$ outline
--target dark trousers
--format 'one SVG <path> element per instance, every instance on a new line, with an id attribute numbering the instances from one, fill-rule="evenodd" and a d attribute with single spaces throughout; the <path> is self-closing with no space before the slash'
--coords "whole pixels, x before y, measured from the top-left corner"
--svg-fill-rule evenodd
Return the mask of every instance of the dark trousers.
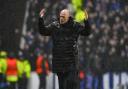
<path id="1" fill-rule="evenodd" d="M 57 74 L 59 81 L 59 89 L 79 89 L 79 83 L 78 72 L 76 71 L 71 71 L 67 72 L 61 72 L 57 73 Z"/>
<path id="2" fill-rule="evenodd" d="M 45 89 L 46 87 L 46 75 L 44 74 L 39 74 L 40 84 L 39 85 L 39 89 Z"/>

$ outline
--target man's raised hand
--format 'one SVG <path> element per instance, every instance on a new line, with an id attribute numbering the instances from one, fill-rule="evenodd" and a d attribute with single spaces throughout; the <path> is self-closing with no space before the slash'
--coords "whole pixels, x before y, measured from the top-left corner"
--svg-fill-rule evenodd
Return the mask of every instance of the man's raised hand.
<path id="1" fill-rule="evenodd" d="M 43 17 L 45 13 L 45 9 L 43 8 L 40 12 L 39 16 L 40 14 L 40 17 Z"/>

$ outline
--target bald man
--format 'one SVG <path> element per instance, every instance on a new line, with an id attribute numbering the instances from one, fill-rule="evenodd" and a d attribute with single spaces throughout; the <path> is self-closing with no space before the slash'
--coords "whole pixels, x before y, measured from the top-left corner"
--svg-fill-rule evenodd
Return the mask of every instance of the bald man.
<path id="1" fill-rule="evenodd" d="M 79 36 L 80 35 L 87 36 L 89 35 L 91 30 L 90 31 L 90 26 L 88 20 L 87 21 L 88 16 L 86 10 L 85 13 L 85 17 L 86 17 L 84 21 L 84 25 L 82 25 L 79 23 L 74 21 L 72 17 L 71 18 L 70 13 L 68 9 L 65 9 L 60 12 L 59 20 L 54 22 L 53 22 L 47 26 L 45 26 L 44 22 L 43 17 L 45 13 L 45 11 L 43 8 L 40 13 L 39 24 L 39 31 L 41 35 L 46 36 L 51 36 L 53 41 L 52 40 L 53 44 L 52 53 L 53 54 L 52 63 L 52 71 L 58 75 L 59 83 L 59 89 L 77 89 L 79 88 L 78 83 L 79 85 L 78 76 L 78 71 L 79 67 L 77 55 L 78 55 L 77 48 L 77 40 Z"/>

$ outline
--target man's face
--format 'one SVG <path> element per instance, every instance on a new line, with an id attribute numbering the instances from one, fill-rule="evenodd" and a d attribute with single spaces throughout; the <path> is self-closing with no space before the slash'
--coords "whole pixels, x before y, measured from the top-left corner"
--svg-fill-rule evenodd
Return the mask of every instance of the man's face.
<path id="1" fill-rule="evenodd" d="M 69 18 L 69 11 L 66 9 L 65 9 L 61 11 L 60 14 L 60 24 L 64 24 L 68 22 Z"/>

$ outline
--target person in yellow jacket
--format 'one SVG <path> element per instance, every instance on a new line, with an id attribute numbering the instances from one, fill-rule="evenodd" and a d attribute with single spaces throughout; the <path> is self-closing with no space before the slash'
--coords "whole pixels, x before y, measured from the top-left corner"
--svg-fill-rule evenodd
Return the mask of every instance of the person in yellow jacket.
<path id="1" fill-rule="evenodd" d="M 22 82 L 22 77 L 24 68 L 23 61 L 22 63 L 21 59 L 17 58 L 19 59 L 17 60 L 19 72 L 18 73 L 18 89 L 20 89 Z"/>
<path id="2" fill-rule="evenodd" d="M 6 63 L 7 56 L 7 52 L 5 51 L 1 51 L 0 53 L 0 88 L 4 87 L 2 86 L 1 85 L 1 84 L 6 83 L 5 71 L 7 66 Z"/>
<path id="3" fill-rule="evenodd" d="M 1 68 L 0 73 L 5 73 L 7 66 L 6 62 L 7 56 L 7 52 L 5 51 L 1 51 L 0 54 L 0 66 L 1 64 L 0 68 L 0 70 Z"/>
<path id="4" fill-rule="evenodd" d="M 21 79 L 23 74 L 24 68 L 23 62 L 19 59 L 17 60 L 18 66 L 17 64 L 19 72 L 18 73 L 19 81 Z"/>
<path id="5" fill-rule="evenodd" d="M 27 78 L 30 78 L 31 71 L 31 67 L 30 62 L 26 59 L 25 58 L 23 63 L 24 65 L 24 72 Z"/>
<path id="6" fill-rule="evenodd" d="M 84 11 L 79 8 L 76 12 L 75 17 L 75 21 L 80 22 L 80 23 L 83 22 L 83 21 L 88 19 L 88 14 L 86 10 L 86 8 Z"/>
<path id="7" fill-rule="evenodd" d="M 75 19 L 76 21 L 82 23 L 80 22 L 84 22 L 83 21 L 88 19 L 88 14 L 85 8 L 84 12 L 82 9 L 81 9 L 83 5 L 83 0 L 71 0 L 71 2 L 73 6 L 75 13 Z"/>
<path id="8" fill-rule="evenodd" d="M 31 70 L 31 66 L 28 60 L 24 58 L 20 58 L 19 63 L 21 65 L 19 65 L 21 69 L 20 68 L 19 79 L 19 89 L 27 89 L 28 81 L 29 77 L 30 79 Z"/>
<path id="9" fill-rule="evenodd" d="M 77 11 L 77 9 L 82 7 L 83 0 L 71 0 L 71 2 L 75 11 Z"/>

